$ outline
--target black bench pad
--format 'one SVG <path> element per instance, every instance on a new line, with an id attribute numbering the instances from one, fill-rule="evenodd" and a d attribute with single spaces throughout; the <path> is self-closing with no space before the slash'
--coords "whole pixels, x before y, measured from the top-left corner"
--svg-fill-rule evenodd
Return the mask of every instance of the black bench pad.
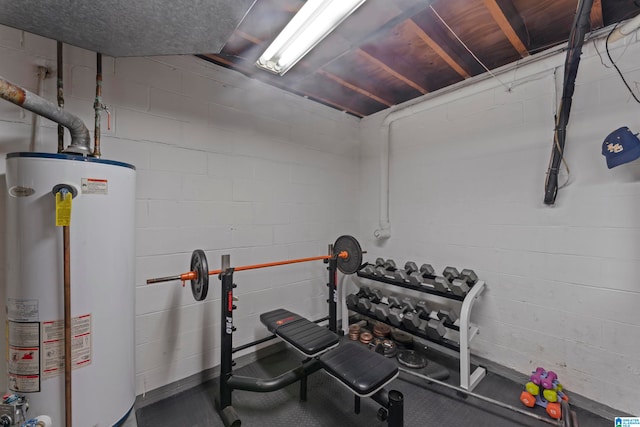
<path id="1" fill-rule="evenodd" d="M 320 356 L 320 360 L 326 371 L 339 380 L 348 387 L 356 394 L 362 397 L 367 397 L 379 390 L 398 375 L 398 368 L 395 362 L 374 351 L 369 350 L 365 347 L 354 343 L 345 343 L 339 347 Z"/>
<path id="2" fill-rule="evenodd" d="M 339 343 L 339 339 L 338 335 L 321 326 L 287 310 L 282 309 L 278 309 L 260 315 L 261 322 L 273 333 L 303 353 L 308 356 L 314 356 L 335 346 Z"/>

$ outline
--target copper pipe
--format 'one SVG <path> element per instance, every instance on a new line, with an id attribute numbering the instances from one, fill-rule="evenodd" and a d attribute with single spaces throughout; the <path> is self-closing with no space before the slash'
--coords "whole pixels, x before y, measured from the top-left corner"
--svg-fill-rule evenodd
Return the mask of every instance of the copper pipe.
<path id="1" fill-rule="evenodd" d="M 65 361 L 64 365 L 65 371 L 65 427 L 72 427 L 72 351 L 71 299 L 70 276 L 70 226 L 63 226 L 64 269 L 64 341 Z"/>
<path id="2" fill-rule="evenodd" d="M 101 126 L 100 124 L 101 120 L 100 114 L 104 107 L 101 96 L 102 96 L 102 57 L 101 53 L 97 53 L 96 62 L 96 95 L 94 103 L 95 118 L 94 137 L 94 146 L 93 157 L 100 158 L 101 156 L 100 148 Z"/>
<path id="3" fill-rule="evenodd" d="M 57 99 L 58 105 L 61 109 L 64 108 L 63 83 L 63 43 L 59 41 L 57 43 Z M 62 125 L 58 123 L 58 147 L 57 152 L 62 153 L 64 149 L 64 129 Z"/>

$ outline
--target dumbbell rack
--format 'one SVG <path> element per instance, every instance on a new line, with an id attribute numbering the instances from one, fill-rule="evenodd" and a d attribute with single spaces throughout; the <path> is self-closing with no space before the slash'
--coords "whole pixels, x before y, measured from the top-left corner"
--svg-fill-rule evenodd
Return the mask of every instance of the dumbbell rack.
<path id="1" fill-rule="evenodd" d="M 420 332 L 410 331 L 402 327 L 397 328 L 433 343 L 435 347 L 448 352 L 452 351 L 459 354 L 460 362 L 460 387 L 471 392 L 475 388 L 486 374 L 485 368 L 479 366 L 471 373 L 470 350 L 470 341 L 478 334 L 479 330 L 477 326 L 471 324 L 470 317 L 473 305 L 485 288 L 485 281 L 479 281 L 473 285 L 465 296 L 456 295 L 452 293 L 439 291 L 425 284 L 415 285 L 411 283 L 387 276 L 381 276 L 365 273 L 362 269 L 371 264 L 364 264 L 357 273 L 359 277 L 419 292 L 431 294 L 448 299 L 462 302 L 459 318 L 456 325 L 445 321 L 444 326 L 450 330 L 459 331 L 459 337 L 458 342 L 451 338 L 452 334 L 447 334 L 440 340 L 435 340 Z M 368 314 L 356 308 L 348 308 L 351 310 L 362 315 L 373 318 Z"/>

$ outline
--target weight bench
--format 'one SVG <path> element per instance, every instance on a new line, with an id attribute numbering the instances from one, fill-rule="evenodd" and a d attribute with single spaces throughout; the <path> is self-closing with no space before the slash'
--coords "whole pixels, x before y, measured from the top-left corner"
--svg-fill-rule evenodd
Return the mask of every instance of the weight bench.
<path id="1" fill-rule="evenodd" d="M 260 392 L 271 392 L 300 381 L 300 401 L 307 401 L 307 378 L 310 374 L 323 369 L 354 393 L 355 413 L 360 413 L 360 397 L 369 397 L 381 405 L 377 415 L 380 420 L 387 420 L 389 427 L 403 427 L 403 395 L 395 390 L 387 391 L 383 388 L 398 375 L 399 369 L 393 361 L 358 344 L 348 343 L 340 345 L 340 338 L 337 332 L 337 294 L 336 285 L 339 259 L 336 255 L 328 259 L 329 283 L 329 312 L 328 329 L 287 310 L 279 309 L 260 315 L 261 320 L 274 335 L 233 348 L 233 334 L 236 329 L 233 323 L 233 312 L 236 308 L 233 291 L 236 286 L 233 282 L 234 269 L 230 267 L 229 255 L 223 255 L 220 277 L 221 283 L 221 302 L 220 375 L 219 392 L 215 398 L 217 407 L 225 427 L 241 427 L 241 420 L 232 405 L 232 391 L 237 390 Z M 276 377 L 267 379 L 240 376 L 233 373 L 233 353 L 268 341 L 280 337 L 306 356 L 299 366 Z M 358 268 L 362 257 L 351 257 L 352 268 Z M 344 274 L 352 274 L 351 269 L 341 270 Z M 355 247 L 346 252 L 356 253 Z"/>
<path id="2" fill-rule="evenodd" d="M 396 391 L 386 392 L 383 387 L 398 376 L 399 371 L 397 366 L 394 362 L 378 353 L 369 350 L 365 347 L 354 343 L 346 343 L 338 346 L 340 340 L 337 334 L 311 321 L 285 309 L 278 309 L 261 315 L 260 320 L 270 331 L 308 357 L 313 358 L 319 355 L 317 359 L 324 370 L 355 394 L 355 412 L 360 413 L 360 397 L 370 397 L 383 406 L 378 414 L 379 418 L 389 420 L 389 425 L 393 427 L 399 427 L 403 425 L 402 394 Z M 306 375 L 301 386 L 301 396 L 306 400 L 306 390 L 302 390 L 306 385 Z"/>

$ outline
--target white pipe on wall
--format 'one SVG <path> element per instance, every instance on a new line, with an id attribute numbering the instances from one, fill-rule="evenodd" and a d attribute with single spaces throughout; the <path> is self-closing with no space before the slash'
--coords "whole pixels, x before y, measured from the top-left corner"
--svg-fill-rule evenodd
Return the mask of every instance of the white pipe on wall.
<path id="1" fill-rule="evenodd" d="M 389 213 L 389 170 L 391 138 L 391 126 L 395 121 L 455 100 L 461 97 L 459 90 L 474 84 L 474 94 L 493 89 L 503 84 L 490 75 L 484 74 L 463 81 L 455 85 L 450 86 L 438 92 L 425 95 L 398 107 L 386 116 L 381 126 L 380 164 L 380 185 L 379 228 L 374 231 L 374 238 L 381 240 L 391 238 L 391 225 Z M 528 57 L 514 64 L 509 64 L 494 72 L 495 76 L 515 70 L 519 72 L 518 80 L 511 82 L 509 91 L 516 86 L 552 73 L 554 69 L 562 64 L 563 59 L 561 54 L 566 47 L 562 46 L 537 55 Z M 548 59 L 549 64 L 543 66 L 542 72 L 539 67 L 531 69 L 528 73 L 520 68 L 529 63 L 542 61 Z"/>
<path id="2" fill-rule="evenodd" d="M 638 30 L 640 26 L 640 14 L 627 22 L 614 30 L 609 39 L 608 38 L 609 43 L 613 43 L 625 37 Z"/>

